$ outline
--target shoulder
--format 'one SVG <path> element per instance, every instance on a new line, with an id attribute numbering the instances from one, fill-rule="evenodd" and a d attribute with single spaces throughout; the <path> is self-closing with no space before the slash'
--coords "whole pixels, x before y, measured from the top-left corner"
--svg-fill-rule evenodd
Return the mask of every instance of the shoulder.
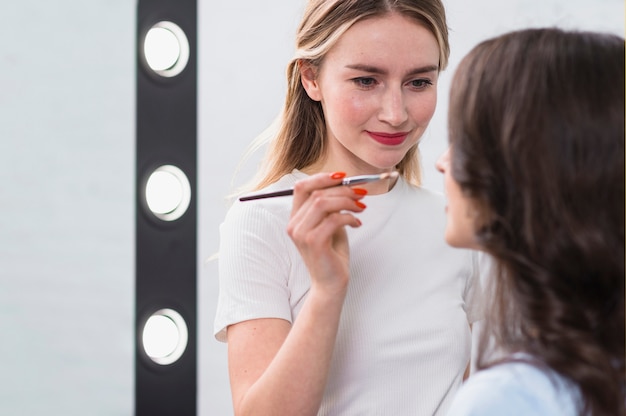
<path id="1" fill-rule="evenodd" d="M 225 223 L 255 222 L 264 221 L 274 222 L 277 221 L 285 221 L 290 215 L 292 203 L 292 196 L 279 197 L 246 201 L 236 200 L 229 209 L 226 216 Z M 302 174 L 296 172 L 283 176 L 280 180 L 269 186 L 258 191 L 251 192 L 249 194 L 269 192 L 291 188 Z"/>
<path id="2" fill-rule="evenodd" d="M 414 216 L 433 216 L 441 219 L 445 218 L 445 198 L 442 194 L 430 189 L 414 185 L 407 182 L 401 177 L 392 190 L 384 196 L 386 203 L 395 207 L 401 211 L 408 211 Z"/>
<path id="3" fill-rule="evenodd" d="M 418 223 L 423 231 L 431 230 L 436 234 L 430 236 L 436 238 L 443 244 L 445 244 L 444 238 L 444 231 L 446 224 L 446 200 L 442 194 L 426 188 L 416 186 L 406 183 L 404 195 L 399 205 L 401 211 L 409 215 L 412 219 Z"/>
<path id="4" fill-rule="evenodd" d="M 398 182 L 406 194 L 412 197 L 435 204 L 440 205 L 445 205 L 445 198 L 443 194 L 434 190 L 420 186 L 414 185 L 403 180 Z"/>
<path id="5" fill-rule="evenodd" d="M 226 214 L 225 223 L 231 223 L 263 221 L 274 221 L 288 218 L 291 210 L 292 197 L 290 196 L 276 198 L 245 201 L 235 201 Z"/>
<path id="6" fill-rule="evenodd" d="M 450 416 L 472 416 L 476 415 L 487 416 L 504 414 L 513 416 L 530 415 L 576 415 L 573 389 L 558 375 L 544 371 L 530 364 L 517 362 L 498 365 L 479 372 L 469 378 L 459 391 L 448 414 Z"/>

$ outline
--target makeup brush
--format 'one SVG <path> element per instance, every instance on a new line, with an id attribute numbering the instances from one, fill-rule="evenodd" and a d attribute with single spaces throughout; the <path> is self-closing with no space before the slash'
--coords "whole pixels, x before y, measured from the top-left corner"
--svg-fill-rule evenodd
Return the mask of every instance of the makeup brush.
<path id="1" fill-rule="evenodd" d="M 344 178 L 341 183 L 335 186 L 352 186 L 367 183 L 388 179 L 394 179 L 398 177 L 399 173 L 395 171 L 378 174 L 353 176 Z M 240 201 L 245 201 L 268 198 L 293 195 L 294 190 L 292 188 L 273 192 L 256 194 L 242 197 L 239 198 Z"/>

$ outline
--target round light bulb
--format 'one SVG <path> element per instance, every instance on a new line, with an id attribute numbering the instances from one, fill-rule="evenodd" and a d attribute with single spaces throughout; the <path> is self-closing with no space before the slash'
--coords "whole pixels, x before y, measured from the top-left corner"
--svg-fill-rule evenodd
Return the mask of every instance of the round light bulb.
<path id="1" fill-rule="evenodd" d="M 159 75 L 165 77 L 172 77 L 181 73 L 188 63 L 190 52 L 189 42 L 183 30 L 177 25 L 171 22 L 163 21 L 152 26 L 148 31 L 145 37 L 143 47 L 143 51 L 146 62 L 149 68 Z"/>
<path id="2" fill-rule="evenodd" d="M 178 360 L 182 355 L 186 348 L 188 340 L 188 333 L 186 324 L 182 316 L 172 309 L 162 309 L 151 315 L 144 326 L 142 334 L 142 342 L 145 354 L 157 364 L 166 365 L 170 364 Z"/>
<path id="3" fill-rule="evenodd" d="M 188 180 L 184 172 L 175 166 L 171 165 L 163 165 L 154 170 L 150 175 L 146 183 L 145 190 L 145 199 L 148 209 L 158 218 L 165 221 L 172 221 L 181 217 L 186 211 L 189 206 L 191 198 L 191 188 Z"/>

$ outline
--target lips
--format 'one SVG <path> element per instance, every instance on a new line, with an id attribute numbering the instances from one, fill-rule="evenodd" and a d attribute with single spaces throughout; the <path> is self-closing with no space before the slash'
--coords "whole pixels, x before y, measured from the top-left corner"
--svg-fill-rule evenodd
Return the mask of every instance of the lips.
<path id="1" fill-rule="evenodd" d="M 402 144 L 406 139 L 408 135 L 407 133 L 391 133 L 371 132 L 367 132 L 371 138 L 380 143 L 384 145 L 391 146 L 396 146 Z"/>

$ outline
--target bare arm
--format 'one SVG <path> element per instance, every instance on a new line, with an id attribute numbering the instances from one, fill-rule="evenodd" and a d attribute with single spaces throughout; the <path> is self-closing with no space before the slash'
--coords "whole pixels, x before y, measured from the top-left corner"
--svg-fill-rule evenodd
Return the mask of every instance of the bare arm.
<path id="1" fill-rule="evenodd" d="M 236 415 L 317 415 L 323 393 L 335 339 L 341 304 L 315 299 L 311 293 L 291 331 L 289 322 L 278 319 L 262 319 L 243 322 L 229 327 L 228 333 L 229 353 L 229 368 L 234 405 Z"/>
<path id="2" fill-rule="evenodd" d="M 279 319 L 261 319 L 246 321 L 228 327 L 228 342 L 229 370 L 235 415 L 317 415 L 324 391 L 349 277 L 349 261 L 347 238 L 344 226 L 360 226 L 358 219 L 344 211 L 361 211 L 364 207 L 354 202 L 362 197 L 346 187 L 327 188 L 341 180 L 331 179 L 329 175 L 319 174 L 298 183 L 294 193 L 294 207 L 288 229 L 289 234 L 297 246 L 309 270 L 311 277 L 311 287 L 297 319 L 292 326 L 286 321 Z"/>

